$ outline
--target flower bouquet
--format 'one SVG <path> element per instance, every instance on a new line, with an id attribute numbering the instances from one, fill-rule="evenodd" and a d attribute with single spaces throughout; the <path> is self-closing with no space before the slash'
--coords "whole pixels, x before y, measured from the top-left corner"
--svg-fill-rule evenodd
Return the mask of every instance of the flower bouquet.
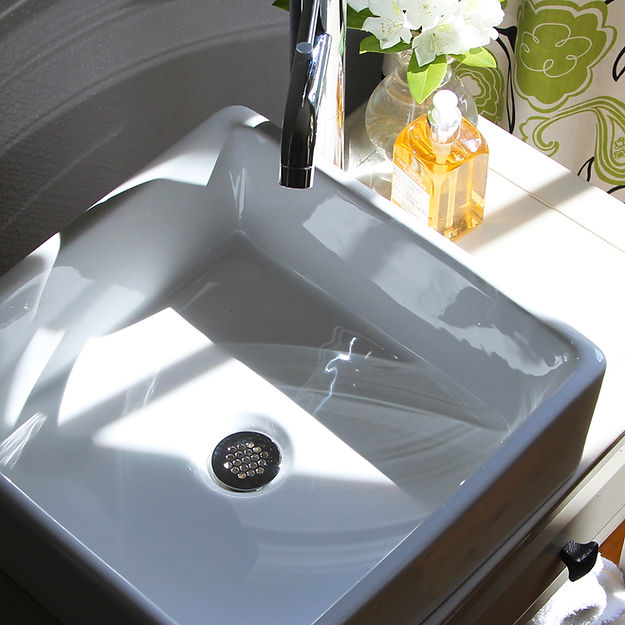
<path id="1" fill-rule="evenodd" d="M 484 67 L 496 67 L 496 61 L 493 55 L 483 47 L 498 36 L 495 26 L 500 24 L 504 16 L 500 0 L 348 0 L 348 26 L 372 33 L 361 41 L 360 51 L 390 53 L 413 49 L 407 72 L 407 80 L 411 95 L 420 104 L 441 85 L 446 72 L 448 56 L 467 66 Z"/>
<path id="2" fill-rule="evenodd" d="M 363 39 L 360 46 L 360 52 L 392 53 L 412 49 L 412 55 L 408 67 L 407 80 L 411 95 L 420 104 L 440 86 L 446 73 L 448 56 L 465 65 L 479 67 L 496 67 L 496 61 L 493 55 L 483 47 L 498 36 L 495 26 L 500 24 L 504 16 L 500 0 L 348 0 L 347 27 L 367 31 L 371 34 Z M 274 5 L 289 10 L 289 0 L 275 0 Z"/>

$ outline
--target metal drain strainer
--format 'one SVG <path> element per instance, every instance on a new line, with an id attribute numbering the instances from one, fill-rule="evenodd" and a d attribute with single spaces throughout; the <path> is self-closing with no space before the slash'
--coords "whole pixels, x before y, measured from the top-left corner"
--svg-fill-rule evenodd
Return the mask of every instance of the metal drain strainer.
<path id="1" fill-rule="evenodd" d="M 242 431 L 227 435 L 215 448 L 212 455 L 211 464 L 215 476 L 221 485 L 231 490 L 242 492 L 253 491 L 260 489 L 274 479 L 279 472 L 281 460 L 281 455 L 278 447 L 269 437 L 258 432 L 248 431 Z"/>

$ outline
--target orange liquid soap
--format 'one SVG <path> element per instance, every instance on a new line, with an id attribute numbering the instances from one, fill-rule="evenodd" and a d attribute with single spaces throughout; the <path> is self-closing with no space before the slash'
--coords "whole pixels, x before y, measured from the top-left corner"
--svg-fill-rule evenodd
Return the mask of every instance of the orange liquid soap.
<path id="1" fill-rule="evenodd" d="M 434 106 L 429 113 L 418 118 L 406 127 L 398 136 L 394 145 L 392 195 L 391 200 L 410 213 L 426 220 L 429 225 L 448 238 L 453 240 L 475 228 L 483 221 L 485 192 L 488 167 L 488 147 L 483 136 L 468 120 L 464 119 L 458 109 L 456 95 L 449 91 L 440 91 L 434 95 Z"/>

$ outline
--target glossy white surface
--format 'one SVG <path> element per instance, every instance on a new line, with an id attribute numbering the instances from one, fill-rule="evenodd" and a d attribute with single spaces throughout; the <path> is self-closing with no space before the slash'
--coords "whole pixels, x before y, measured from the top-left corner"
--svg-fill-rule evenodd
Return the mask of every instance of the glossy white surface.
<path id="1" fill-rule="evenodd" d="M 621 389 L 625 364 L 625 334 L 623 330 L 625 302 L 615 277 L 625 274 L 625 213 L 623 203 L 584 181 L 555 161 L 513 137 L 497 126 L 481 118 L 480 129 L 487 138 L 492 157 L 487 190 L 487 219 L 483 225 L 459 242 L 493 283 L 505 286 L 506 292 L 546 318 L 557 318 L 574 327 L 594 342 L 604 353 L 607 363 L 606 374 L 581 461 L 579 475 L 588 470 L 625 431 L 625 423 L 621 408 Z"/>
<path id="2" fill-rule="evenodd" d="M 508 559 L 505 550 L 493 557 L 426 621 L 428 625 L 448 621 L 453 625 L 513 623 L 545 589 L 548 582 L 544 572 L 557 566 L 556 554 L 567 540 L 595 540 L 601 544 L 625 518 L 620 483 L 614 488 L 605 487 L 622 468 L 625 420 L 622 404 L 622 389 L 625 376 L 625 343 L 622 336 L 625 304 L 617 278 L 625 272 L 625 229 L 623 203 L 580 179 L 567 169 L 482 118 L 479 127 L 488 140 L 491 153 L 485 220 L 481 227 L 458 241 L 493 283 L 505 286 L 506 291 L 543 315 L 564 320 L 593 340 L 606 355 L 607 369 L 578 468 L 562 494 L 565 503 L 555 499 L 544 506 L 509 541 L 515 553 Z M 524 623 L 543 605 L 539 601 L 518 624 Z M 548 592 L 553 593 L 566 576 L 562 574 Z"/>
<path id="3" fill-rule="evenodd" d="M 440 555 L 441 580 L 415 579 L 420 615 L 426 615 L 575 469 L 603 366 L 602 355 L 574 331 L 542 323 L 469 270 L 467 257 L 427 229 L 412 232 L 405 217 L 338 172 L 318 173 L 312 191 L 283 190 L 276 183 L 278 148 L 271 127 L 252 128 L 262 120 L 244 109 L 226 109 L 137 177 L 40 248 L 0 281 L 0 461 L 4 487 L 13 497 L 26 496 L 144 597 L 178 623 L 224 622 L 244 590 L 246 600 L 257 608 L 256 623 L 338 623 L 408 566 L 426 569 L 428 549 L 452 533 L 464 546 Z M 277 480 L 255 494 L 234 494 L 217 487 L 207 466 L 214 445 L 227 433 L 252 428 L 274 437 L 285 455 Z M 474 537 L 471 528 L 476 517 L 493 529 L 487 538 Z M 552 455 L 540 466 L 535 459 L 547 449 Z M 571 436 L 566 449 L 559 445 L 563 430 Z"/>

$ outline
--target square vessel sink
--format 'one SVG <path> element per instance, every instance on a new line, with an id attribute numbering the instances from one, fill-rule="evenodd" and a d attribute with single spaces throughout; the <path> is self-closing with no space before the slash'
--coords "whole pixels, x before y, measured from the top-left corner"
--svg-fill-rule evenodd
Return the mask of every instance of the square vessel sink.
<path id="1" fill-rule="evenodd" d="M 65 623 L 89 623 L 220 624 L 248 619 L 256 624 L 420 623 L 506 542 L 519 526 L 564 485 L 577 466 L 604 370 L 603 356 L 595 346 L 568 327 L 538 319 L 480 277 L 463 252 L 334 168 L 318 170 L 312 190 L 298 191 L 278 187 L 279 142 L 277 129 L 246 108 L 234 107 L 219 112 L 137 177 L 104 199 L 0 279 L 0 566 Z"/>

